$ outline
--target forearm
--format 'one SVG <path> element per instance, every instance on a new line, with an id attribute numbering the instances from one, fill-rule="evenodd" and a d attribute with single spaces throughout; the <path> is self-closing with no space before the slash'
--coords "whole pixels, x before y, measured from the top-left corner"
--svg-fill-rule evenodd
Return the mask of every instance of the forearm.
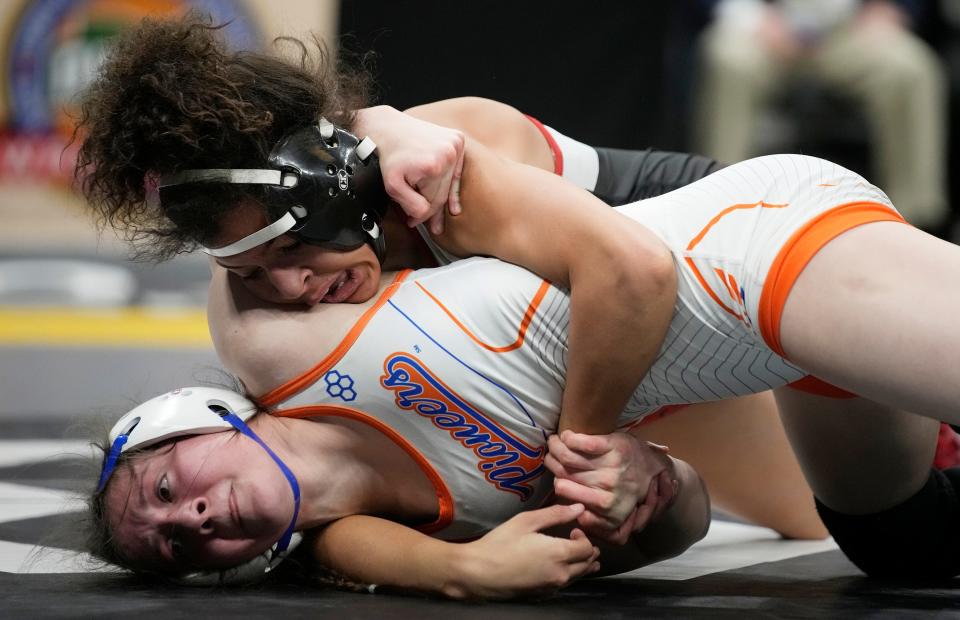
<path id="1" fill-rule="evenodd" d="M 473 595 L 463 569 L 467 563 L 462 560 L 467 550 L 464 545 L 438 540 L 413 529 L 394 522 L 373 517 L 359 515 L 345 518 L 332 523 L 317 534 L 313 543 L 313 558 L 323 566 L 359 583 L 393 587 L 437 594 L 453 598 L 468 598 Z"/>
<path id="2" fill-rule="evenodd" d="M 571 325 L 568 340 L 570 361 L 559 426 L 594 433 L 609 433 L 630 396 L 648 370 L 659 349 L 670 320 L 676 292 L 676 271 L 668 248 L 651 231 L 603 204 L 590 194 L 541 169 L 506 160 L 473 139 L 466 138 L 459 196 L 465 208 L 459 215 L 446 217 L 446 229 L 433 237 L 446 250 L 460 256 L 487 255 L 520 265 L 555 283 L 571 289 Z M 431 133 L 434 126 L 383 106 L 358 112 L 358 123 L 380 143 L 385 155 L 394 147 L 413 145 L 419 133 Z M 385 184 L 400 187 L 406 182 L 390 182 L 385 172 Z"/>
<path id="3" fill-rule="evenodd" d="M 570 266 L 569 281 L 572 293 L 571 321 L 568 342 L 570 360 L 559 428 L 592 433 L 607 433 L 614 430 L 618 415 L 657 354 L 673 310 L 675 294 L 675 269 L 664 253 L 644 252 L 644 242 L 658 247 L 656 240 L 642 238 L 648 231 L 631 231 L 628 236 L 615 224 L 597 241 L 589 244 Z M 552 156 L 548 145 L 536 127 L 516 109 L 497 102 L 476 98 L 460 98 L 413 108 L 408 113 L 428 121 L 459 129 L 497 155 L 552 171 Z M 653 179 L 653 169 L 662 171 L 670 166 L 648 165 L 639 169 Z M 468 164 L 464 181 L 468 189 L 473 179 L 473 171 Z M 644 186 L 645 178 L 633 178 L 632 183 Z M 469 188 L 464 197 L 469 205 L 472 198 Z"/>
<path id="4" fill-rule="evenodd" d="M 661 346 L 673 312 L 676 291 L 675 274 L 672 264 L 655 266 L 645 271 L 644 258 L 632 256 L 639 264 L 626 265 L 622 262 L 631 259 L 611 257 L 611 262 L 600 260 L 593 266 L 586 260 L 571 275 L 571 314 L 568 342 L 568 369 L 557 432 L 569 429 L 580 433 L 605 434 L 616 430 L 618 418 L 633 392 L 651 366 Z M 647 278 L 636 278 L 636 273 L 623 273 L 623 267 L 645 274 Z"/>
<path id="5" fill-rule="evenodd" d="M 450 221 L 443 236 L 437 239 L 449 250 L 460 255 L 489 254 L 525 267 L 558 285 L 571 287 L 571 323 L 568 338 L 568 370 L 559 426 L 591 433 L 610 433 L 631 394 L 646 373 L 659 350 L 671 318 L 676 294 L 676 271 L 670 251 L 653 232 L 605 205 L 588 193 L 545 171 L 503 160 L 469 139 L 461 193 L 465 212 Z"/>
<path id="6" fill-rule="evenodd" d="M 704 483 L 692 466 L 678 459 L 672 459 L 676 476 L 679 483 L 678 493 L 669 509 L 640 532 L 634 533 L 627 544 L 621 547 L 607 546 L 602 548 L 600 575 L 616 574 L 628 571 L 679 555 L 706 535 L 710 522 L 710 500 Z"/>

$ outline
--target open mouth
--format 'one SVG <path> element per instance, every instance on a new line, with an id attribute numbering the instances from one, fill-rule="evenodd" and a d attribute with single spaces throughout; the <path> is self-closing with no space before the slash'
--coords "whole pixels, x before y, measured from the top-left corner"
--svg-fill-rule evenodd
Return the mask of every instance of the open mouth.
<path id="1" fill-rule="evenodd" d="M 341 303 L 349 299 L 357 290 L 363 281 L 353 269 L 341 273 L 323 296 L 321 300 L 322 303 Z"/>

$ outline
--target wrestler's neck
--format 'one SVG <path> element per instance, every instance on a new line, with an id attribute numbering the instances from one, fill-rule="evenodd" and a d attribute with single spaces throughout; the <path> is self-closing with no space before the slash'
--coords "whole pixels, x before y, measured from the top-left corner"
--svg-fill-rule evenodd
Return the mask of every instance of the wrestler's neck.
<path id="1" fill-rule="evenodd" d="M 384 234 L 387 241 L 387 254 L 383 267 L 384 271 L 396 271 L 408 268 L 416 269 L 437 266 L 436 260 L 417 230 L 407 226 L 405 216 L 399 208 L 392 206 L 387 212 L 383 221 Z"/>
<path id="2" fill-rule="evenodd" d="M 305 420 L 258 416 L 258 433 L 266 433 L 272 440 L 265 439 L 296 475 L 301 489 L 301 507 L 297 522 L 297 529 L 316 527 L 346 516 L 357 514 L 381 515 L 411 522 L 429 521 L 435 518 L 436 506 L 435 491 L 412 459 L 380 433 L 362 423 L 335 417 Z"/>

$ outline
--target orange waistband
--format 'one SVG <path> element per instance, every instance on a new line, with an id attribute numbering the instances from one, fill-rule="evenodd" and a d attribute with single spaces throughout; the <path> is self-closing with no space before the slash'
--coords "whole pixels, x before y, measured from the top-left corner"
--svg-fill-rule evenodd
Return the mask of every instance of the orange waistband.
<path id="1" fill-rule="evenodd" d="M 800 274 L 815 254 L 829 242 L 844 232 L 864 224 L 883 221 L 894 221 L 905 222 L 901 216 L 886 205 L 873 202 L 855 202 L 838 206 L 825 212 L 808 222 L 793 234 L 780 251 L 769 269 L 759 303 L 759 328 L 764 341 L 779 355 L 786 358 L 780 339 L 780 325 L 782 313 L 790 291 Z"/>

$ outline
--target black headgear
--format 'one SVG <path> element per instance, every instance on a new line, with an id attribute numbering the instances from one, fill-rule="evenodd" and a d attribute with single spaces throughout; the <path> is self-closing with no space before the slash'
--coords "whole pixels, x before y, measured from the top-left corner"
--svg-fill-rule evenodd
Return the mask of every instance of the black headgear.
<path id="1" fill-rule="evenodd" d="M 318 123 L 297 129 L 280 139 L 269 155 L 264 169 L 195 169 L 182 171 L 161 177 L 159 185 L 161 203 L 168 188 L 198 183 L 263 184 L 268 201 L 283 208 L 285 215 L 252 234 L 221 248 L 203 248 L 208 254 L 219 257 L 236 255 L 289 232 L 304 242 L 342 250 L 354 249 L 369 242 L 381 263 L 385 255 L 385 242 L 381 225 L 388 203 L 373 142 L 369 137 L 359 140 L 353 135 L 321 118 Z"/>

